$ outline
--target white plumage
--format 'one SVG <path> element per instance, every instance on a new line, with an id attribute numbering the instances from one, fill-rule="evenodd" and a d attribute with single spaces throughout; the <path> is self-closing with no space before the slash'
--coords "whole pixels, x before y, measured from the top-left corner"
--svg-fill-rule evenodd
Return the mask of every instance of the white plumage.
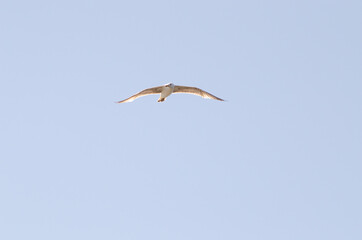
<path id="1" fill-rule="evenodd" d="M 155 87 L 146 89 L 124 100 L 116 102 L 117 103 L 131 102 L 140 97 L 152 94 L 160 94 L 160 99 L 159 97 L 158 102 L 163 102 L 167 97 L 173 93 L 183 93 L 192 94 L 200 96 L 204 98 L 215 99 L 215 100 L 224 101 L 224 100 L 213 95 L 201 89 L 195 87 L 179 86 L 172 84 L 174 83 L 170 83 L 163 86 Z"/>

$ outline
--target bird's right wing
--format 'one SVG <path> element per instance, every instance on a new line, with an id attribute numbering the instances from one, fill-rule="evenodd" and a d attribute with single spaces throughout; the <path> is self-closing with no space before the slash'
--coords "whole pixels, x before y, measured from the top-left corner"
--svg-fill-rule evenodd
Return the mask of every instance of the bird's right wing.
<path id="1" fill-rule="evenodd" d="M 127 99 L 116 102 L 117 103 L 131 102 L 140 97 L 153 94 L 157 94 L 161 93 L 163 86 L 158 86 L 160 87 L 155 87 L 146 89 L 128 98 Z"/>

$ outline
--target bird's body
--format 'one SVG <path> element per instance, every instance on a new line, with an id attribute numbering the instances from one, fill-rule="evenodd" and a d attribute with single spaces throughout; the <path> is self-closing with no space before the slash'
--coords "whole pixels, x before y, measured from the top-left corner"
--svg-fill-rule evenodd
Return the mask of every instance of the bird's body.
<path id="1" fill-rule="evenodd" d="M 155 87 L 146 89 L 124 100 L 116 102 L 118 103 L 131 102 L 140 97 L 152 94 L 160 94 L 160 99 L 159 97 L 158 102 L 162 102 L 169 96 L 173 93 L 185 93 L 192 94 L 200 96 L 204 98 L 215 99 L 215 100 L 224 101 L 224 100 L 213 95 L 205 91 L 195 87 L 179 86 L 172 84 L 174 83 L 170 83 L 163 86 Z"/>
<path id="2" fill-rule="evenodd" d="M 171 85 L 167 85 L 163 86 L 160 96 L 160 99 L 159 97 L 158 102 L 163 102 L 166 98 L 167 97 L 173 93 L 174 89 L 174 85 L 173 84 Z"/>

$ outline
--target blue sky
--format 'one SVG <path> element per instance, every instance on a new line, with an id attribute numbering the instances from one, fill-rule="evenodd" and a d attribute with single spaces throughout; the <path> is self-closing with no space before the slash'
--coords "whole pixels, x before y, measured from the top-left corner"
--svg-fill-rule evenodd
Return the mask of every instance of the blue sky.
<path id="1" fill-rule="evenodd" d="M 362 239 L 362 93 L 362 1 L 60 1 L 1 1 L 0 6 L 0 103 L 1 107 L 0 130 L 0 239 L 293 239 Z M 172 95 L 164 103 L 157 103 L 157 96 L 148 96 L 126 104 L 113 104 L 145 88 L 161 85 L 169 82 L 202 88 L 228 101 L 223 103 L 190 95 Z"/>

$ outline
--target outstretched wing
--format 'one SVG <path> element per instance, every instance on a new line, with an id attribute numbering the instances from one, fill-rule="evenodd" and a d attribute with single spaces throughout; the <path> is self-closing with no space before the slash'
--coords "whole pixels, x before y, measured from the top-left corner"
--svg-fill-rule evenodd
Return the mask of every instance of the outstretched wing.
<path id="1" fill-rule="evenodd" d="M 152 94 L 157 94 L 161 93 L 163 86 L 158 86 L 160 87 L 155 87 L 146 89 L 128 98 L 127 99 L 116 102 L 117 103 L 131 102 L 140 97 Z"/>
<path id="2" fill-rule="evenodd" d="M 179 86 L 175 86 L 173 92 L 174 93 L 183 93 L 192 94 L 200 96 L 204 98 L 215 99 L 215 100 L 224 101 L 224 100 L 213 95 L 201 89 L 195 87 Z"/>

